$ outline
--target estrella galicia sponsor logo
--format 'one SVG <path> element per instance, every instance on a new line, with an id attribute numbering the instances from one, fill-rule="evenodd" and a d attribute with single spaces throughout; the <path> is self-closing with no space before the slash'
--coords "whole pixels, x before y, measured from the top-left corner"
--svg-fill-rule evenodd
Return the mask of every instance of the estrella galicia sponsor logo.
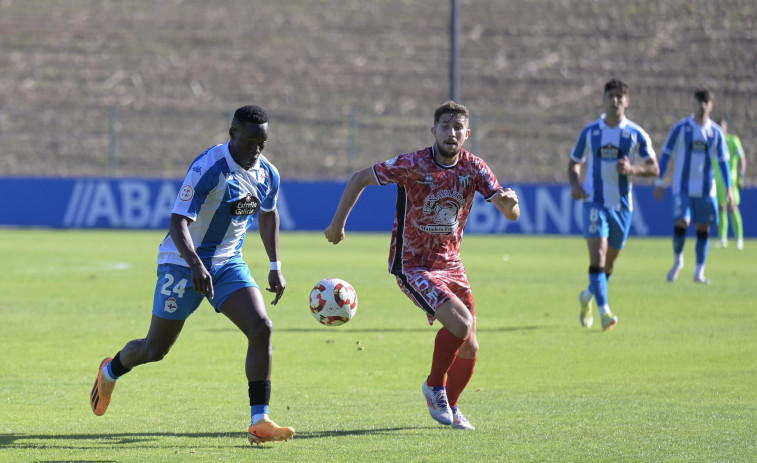
<path id="1" fill-rule="evenodd" d="M 696 140 L 692 142 L 690 147 L 691 151 L 702 152 L 706 152 L 708 148 L 708 144 L 705 141 L 701 140 Z"/>
<path id="2" fill-rule="evenodd" d="M 233 216 L 247 216 L 252 215 L 256 213 L 260 206 L 260 201 L 249 192 L 245 197 L 231 204 L 230 213 Z"/>
<path id="3" fill-rule="evenodd" d="M 598 149 L 598 155 L 600 159 L 607 160 L 613 160 L 622 158 L 622 153 L 619 147 L 611 144 L 608 144 L 603 146 Z"/>

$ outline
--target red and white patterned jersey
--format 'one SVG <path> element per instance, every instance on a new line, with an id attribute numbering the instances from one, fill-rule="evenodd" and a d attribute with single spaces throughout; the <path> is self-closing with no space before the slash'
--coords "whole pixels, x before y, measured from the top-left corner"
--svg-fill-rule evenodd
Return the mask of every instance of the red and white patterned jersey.
<path id="1" fill-rule="evenodd" d="M 410 268 L 443 269 L 462 268 L 459 251 L 464 229 L 477 190 L 488 201 L 501 187 L 493 173 L 482 159 L 465 150 L 461 150 L 457 164 L 450 166 L 443 166 L 434 161 L 433 146 L 416 152 L 398 155 L 393 159 L 375 164 L 372 169 L 380 185 L 398 184 L 396 211 L 389 260 L 389 272 L 397 275 Z"/>

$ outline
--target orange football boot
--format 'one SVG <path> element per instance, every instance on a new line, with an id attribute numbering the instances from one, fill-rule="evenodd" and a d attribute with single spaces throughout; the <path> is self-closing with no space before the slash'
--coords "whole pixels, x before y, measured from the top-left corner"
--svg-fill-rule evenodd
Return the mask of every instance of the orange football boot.
<path id="1" fill-rule="evenodd" d="M 270 441 L 286 441 L 293 437 L 296 431 L 291 427 L 283 427 L 279 426 L 268 418 L 263 418 L 248 428 L 248 439 L 251 444 L 264 444 Z"/>
<path id="2" fill-rule="evenodd" d="M 110 401 L 112 393 L 116 383 L 106 379 L 103 374 L 103 369 L 112 358 L 105 358 L 101 363 L 96 380 L 92 389 L 90 396 L 91 407 L 96 416 L 102 416 L 106 411 Z"/>

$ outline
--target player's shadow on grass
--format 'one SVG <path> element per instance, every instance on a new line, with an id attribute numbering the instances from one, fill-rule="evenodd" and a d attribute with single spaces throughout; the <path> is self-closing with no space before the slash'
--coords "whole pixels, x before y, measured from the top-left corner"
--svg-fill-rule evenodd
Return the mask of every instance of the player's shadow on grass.
<path id="1" fill-rule="evenodd" d="M 441 427 L 435 426 L 416 426 L 412 427 L 377 428 L 367 429 L 334 430 L 326 431 L 299 432 L 295 435 L 294 439 L 317 439 L 350 436 L 355 436 L 376 435 L 402 433 L 408 431 L 424 429 L 436 429 Z"/>
<path id="2" fill-rule="evenodd" d="M 441 324 L 436 324 L 432 327 L 406 328 L 367 328 L 363 329 L 339 328 L 340 332 L 349 333 L 414 333 L 427 332 L 441 328 Z M 541 326 L 532 325 L 528 326 L 494 327 L 477 327 L 477 332 L 505 332 L 528 331 L 549 329 L 554 327 L 548 326 Z M 324 327 L 317 326 L 314 328 L 280 328 L 274 327 L 274 332 L 317 333 L 324 333 Z M 217 328 L 207 330 L 214 332 L 238 332 L 237 328 L 232 327 L 228 328 Z"/>
<path id="3" fill-rule="evenodd" d="M 190 433 L 171 433 L 155 432 L 153 433 L 139 433 L 63 434 L 58 435 L 44 434 L 0 434 L 0 449 L 25 449 L 32 450 L 55 449 L 84 450 L 95 448 L 109 448 L 113 446 L 130 446 L 150 448 L 170 447 L 174 444 L 160 445 L 157 441 L 163 438 L 198 438 L 202 439 L 217 438 L 246 440 L 246 434 L 242 432 Z M 294 440 L 329 438 L 347 436 L 389 435 L 414 430 L 437 428 L 430 426 L 417 426 L 415 427 L 402 427 L 299 432 L 294 436 Z M 250 445 L 246 443 L 232 446 L 246 446 Z M 190 445 L 191 448 L 199 448 L 202 446 Z"/>

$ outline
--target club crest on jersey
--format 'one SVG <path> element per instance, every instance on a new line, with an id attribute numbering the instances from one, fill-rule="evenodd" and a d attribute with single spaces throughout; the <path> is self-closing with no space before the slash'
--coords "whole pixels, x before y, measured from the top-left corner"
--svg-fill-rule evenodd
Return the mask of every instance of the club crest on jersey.
<path id="1" fill-rule="evenodd" d="M 188 201 L 192 199 L 194 194 L 194 191 L 191 185 L 183 185 L 179 193 L 179 198 L 183 201 Z"/>
<path id="2" fill-rule="evenodd" d="M 700 140 L 696 140 L 691 143 L 690 147 L 691 151 L 702 152 L 706 152 L 708 148 L 708 144 L 704 141 Z"/>
<path id="3" fill-rule="evenodd" d="M 466 173 L 460 176 L 460 184 L 461 184 L 463 188 L 467 188 L 469 185 L 471 181 L 471 179 L 470 175 Z"/>
<path id="4" fill-rule="evenodd" d="M 168 313 L 174 313 L 178 308 L 178 306 L 174 297 L 170 297 L 168 298 L 167 298 L 164 304 L 164 311 Z"/>
<path id="5" fill-rule="evenodd" d="M 432 234 L 447 235 L 453 234 L 458 229 L 458 216 L 461 206 L 460 207 L 461 200 L 460 195 L 456 193 L 453 196 L 452 192 L 445 190 L 448 195 L 432 197 L 427 200 L 424 206 L 424 212 L 432 215 L 431 219 L 433 223 L 419 225 L 420 229 Z"/>
<path id="6" fill-rule="evenodd" d="M 599 158 L 604 160 L 609 159 L 619 159 L 622 157 L 622 153 L 619 147 L 615 146 L 611 144 L 608 144 L 603 146 L 598 149 L 598 154 Z"/>
<path id="7" fill-rule="evenodd" d="M 265 170 L 261 169 L 256 169 L 254 173 L 255 176 L 258 183 L 265 183 L 266 181 L 267 175 Z"/>
<path id="8" fill-rule="evenodd" d="M 247 216 L 252 215 L 257 212 L 260 206 L 260 202 L 257 198 L 253 197 L 251 193 L 248 193 L 245 197 L 231 204 L 230 213 L 233 216 Z"/>

